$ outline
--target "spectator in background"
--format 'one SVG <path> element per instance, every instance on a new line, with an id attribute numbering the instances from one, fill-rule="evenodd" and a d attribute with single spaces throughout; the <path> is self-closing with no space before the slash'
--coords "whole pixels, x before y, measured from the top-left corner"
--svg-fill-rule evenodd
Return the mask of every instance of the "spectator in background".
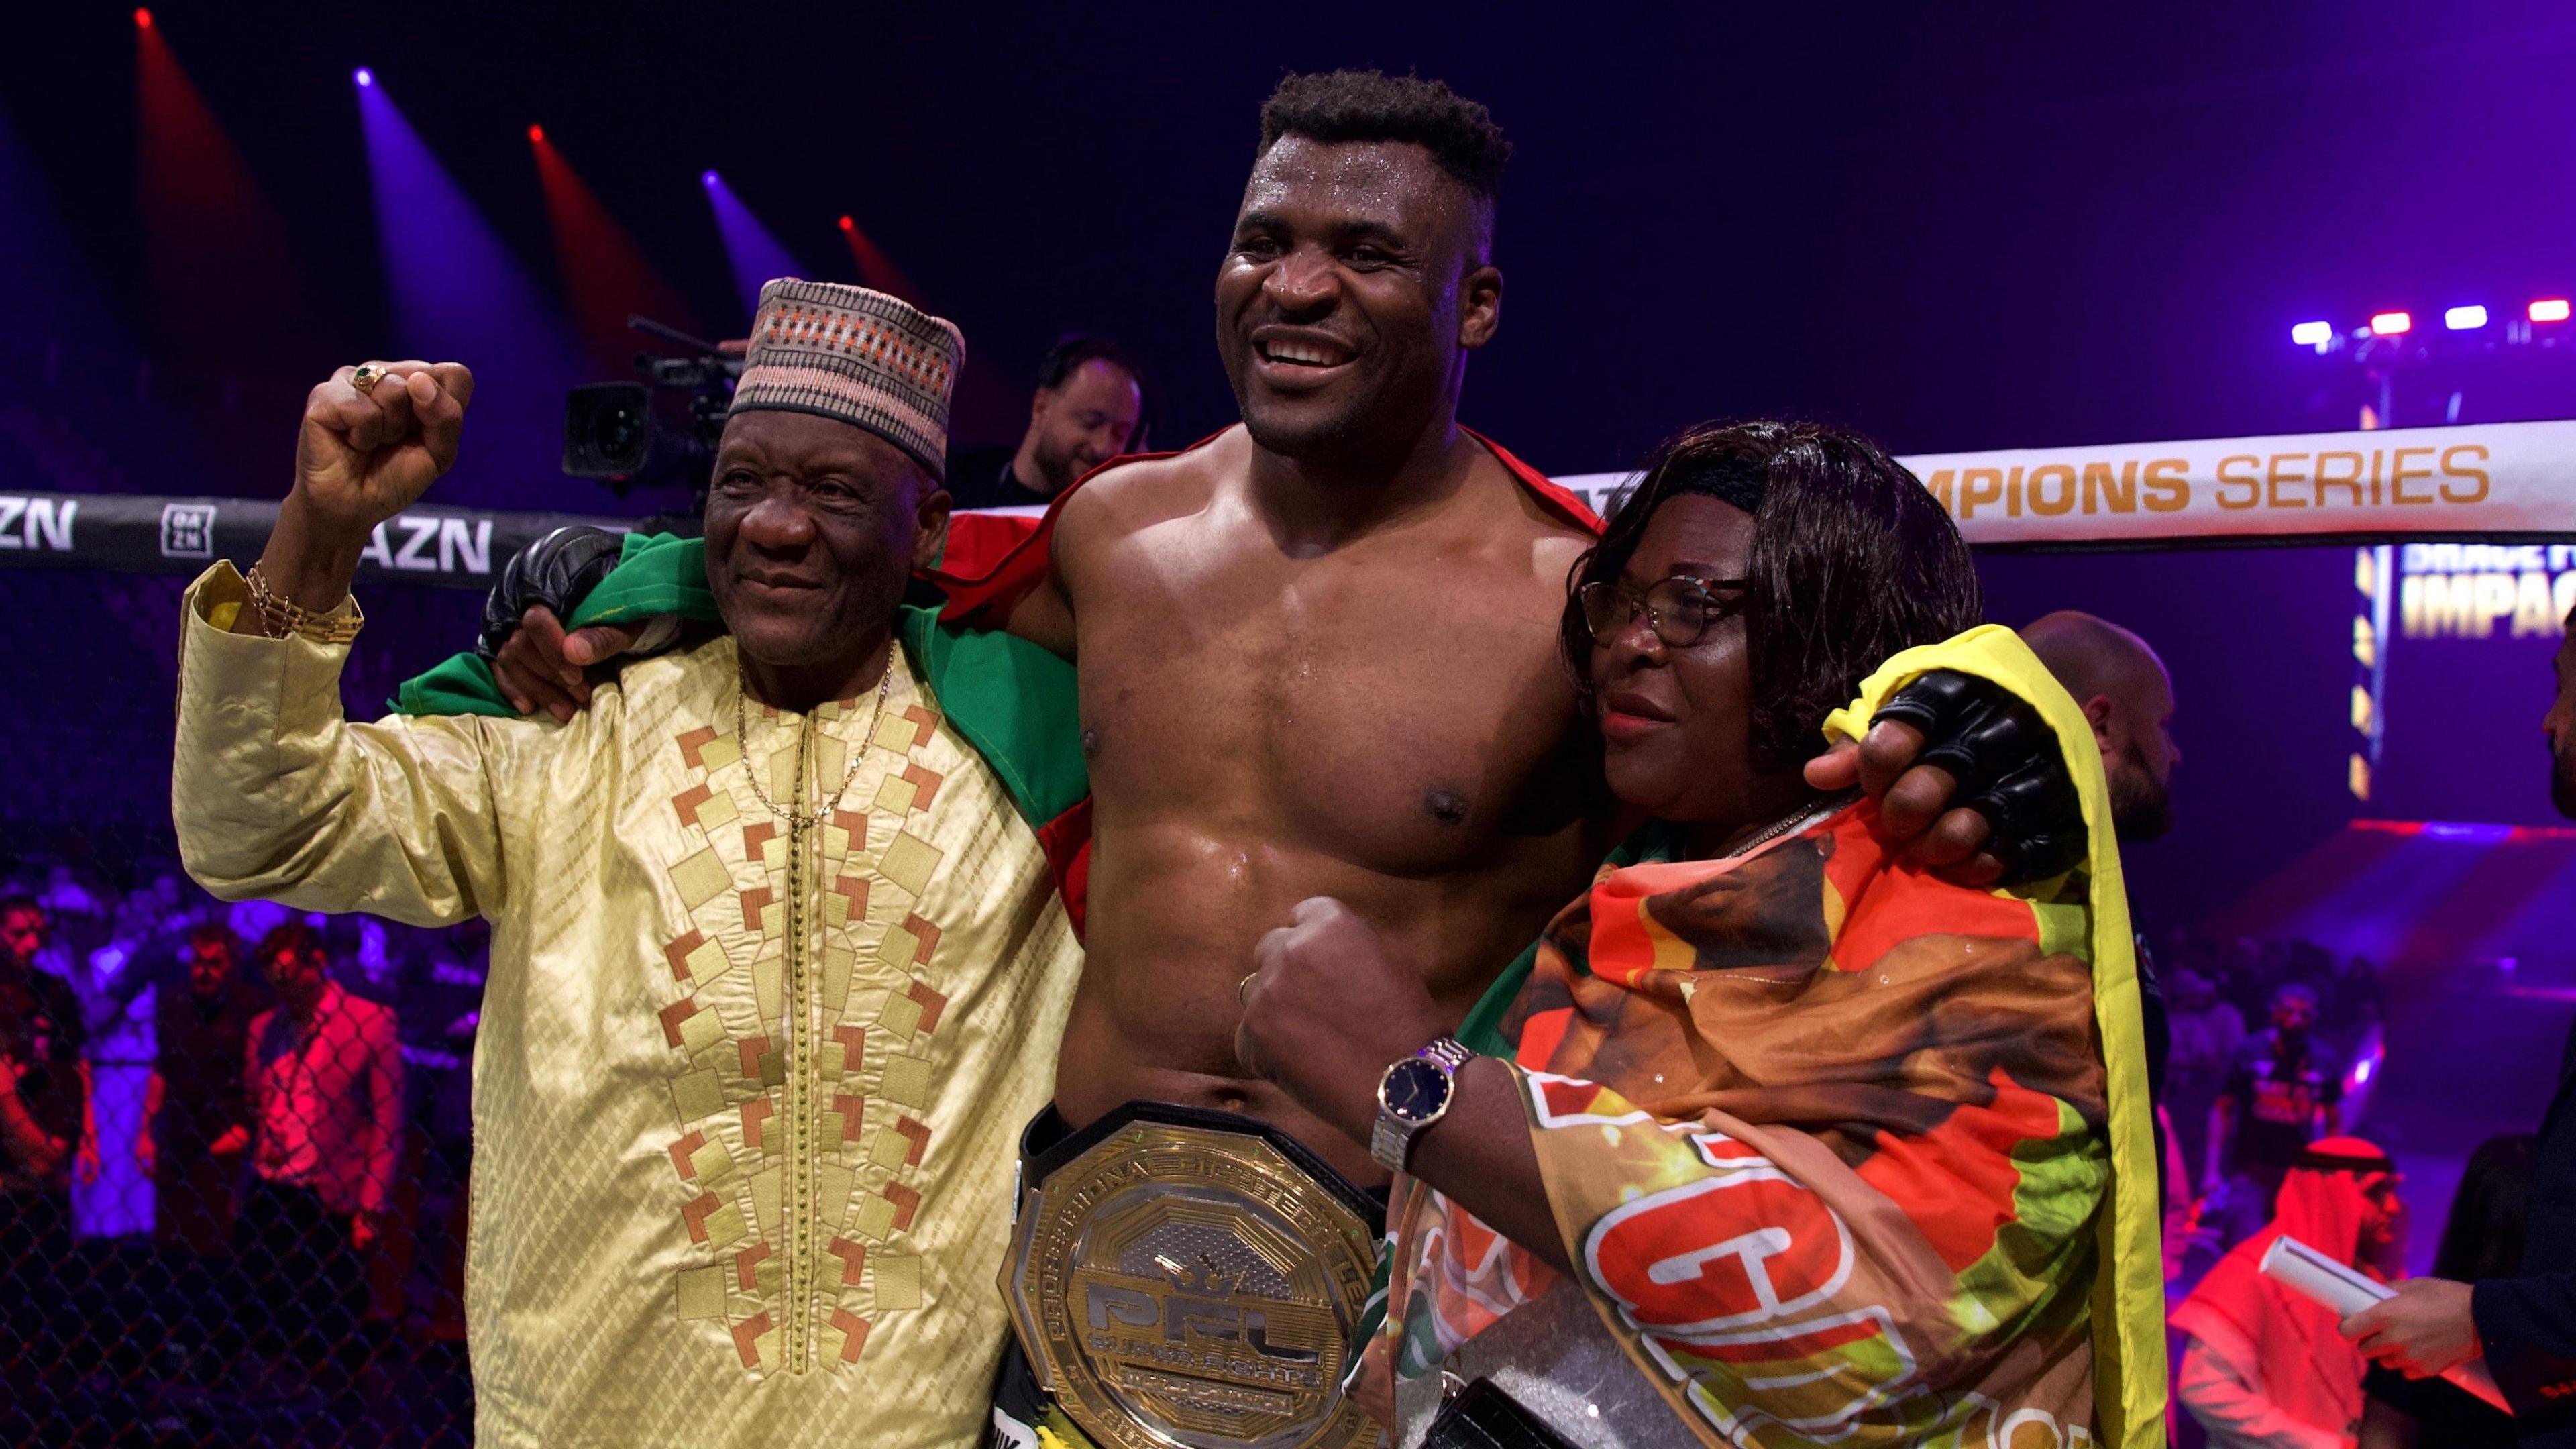
<path id="1" fill-rule="evenodd" d="M 2345 1320 L 2341 1327 L 2371 1359 L 2415 1376 L 2434 1374 L 2481 1354 L 2512 1409 L 2519 1443 L 2537 1449 L 2576 1449 L 2576 1029 L 2571 1031 L 2561 1058 L 2556 1092 L 2541 1121 L 2534 1155 L 2533 1188 L 2518 1261 L 2505 1273 L 2471 1281 L 2441 1273 L 2410 1281 L 2392 1299 Z M 2571 629 L 2552 659 L 2556 693 L 2542 723 L 2551 758 L 2550 795 L 2559 814 L 2576 819 L 2576 629 Z"/>
<path id="2" fill-rule="evenodd" d="M 2022 638 L 2082 710 L 2102 756 L 2115 835 L 2124 847 L 2162 838 L 2173 823 L 2169 780 L 2182 755 L 2169 729 L 2177 707 L 2169 673 L 2149 644 L 2133 632 L 2092 615 L 2070 610 L 2046 614 L 2020 631 Z M 2145 930 L 2135 930 L 2134 949 L 2146 1070 L 2155 1123 L 2156 1156 L 2168 1238 L 2178 1238 L 2190 1205 L 2186 1172 L 2176 1172 L 2172 1120 L 2165 1107 L 2172 1034 L 2166 990 Z M 2167 1278 L 2179 1271 L 2180 1258 L 2167 1254 Z M 2132 925 L 2139 918 L 2132 902 Z"/>
<path id="3" fill-rule="evenodd" d="M 2231 1250 L 2172 1314 L 2172 1325 L 2187 1336 L 2174 1394 L 2207 1432 L 2210 1449 L 2345 1449 L 2353 1443 L 2362 1415 L 2363 1357 L 2337 1333 L 2335 1313 L 2261 1275 L 2258 1263 L 2275 1238 L 2285 1235 L 2386 1282 L 2402 1272 L 2405 1221 L 2393 1163 L 2378 1147 L 2357 1138 L 2334 1138 L 2303 1146 L 2280 1184 L 2278 1219 Z"/>
<path id="4" fill-rule="evenodd" d="M 2347 1048 L 2347 1055 L 2357 1054 L 2371 1032 L 2383 1019 L 2382 979 L 2374 963 L 2366 956 L 2350 955 L 2339 967 L 2329 963 L 2317 985 L 2321 1001 L 2321 1026 L 2330 1039 Z"/>
<path id="5" fill-rule="evenodd" d="M 393 1011 L 347 992 L 331 978 L 318 932 L 292 920 L 263 937 L 257 954 L 279 1003 L 250 1022 L 245 1050 L 254 1179 L 237 1225 L 236 1248 L 254 1282 L 264 1277 L 273 1285 L 263 1307 L 282 1345 L 307 1358 L 353 1339 L 365 1299 L 364 1254 L 377 1238 L 397 1167 L 403 1108 L 403 1072 Z"/>
<path id="6" fill-rule="evenodd" d="M 153 1172 L 158 1200 L 157 1237 L 162 1244 L 199 1257 L 225 1252 L 240 1205 L 242 1166 L 252 1127 L 244 1064 L 252 1021 L 272 1004 L 266 992 L 238 968 L 239 940 L 221 923 L 207 922 L 192 929 L 186 941 L 187 989 L 161 991 L 157 1027 L 160 1061 L 147 1095 L 145 1125 L 135 1147 Z"/>
<path id="7" fill-rule="evenodd" d="M 59 1426 L 39 1422 L 47 1406 L 34 1391 L 59 1374 L 69 1310 L 57 1276 L 71 1254 L 69 1167 L 78 1140 L 86 1092 L 83 1021 L 78 1000 L 65 980 L 35 968 L 35 959 L 48 943 L 48 915 L 36 901 L 24 896 L 0 897 L 0 1427 L 9 1443 L 41 1442 Z"/>
<path id="8" fill-rule="evenodd" d="M 137 961 L 145 942 L 124 932 L 126 925 L 142 926 L 136 916 L 102 909 L 95 919 L 113 930 L 108 940 L 74 958 L 69 979 L 84 1011 L 87 1074 L 81 1140 L 75 1159 L 71 1199 L 74 1231 L 81 1238 L 115 1238 L 150 1234 L 154 1228 L 157 1197 L 149 1164 L 136 1149 L 144 1137 L 150 1084 L 155 1069 L 157 992 L 152 973 Z"/>
<path id="9" fill-rule="evenodd" d="M 2470 1156 L 2451 1205 L 2433 1267 L 2434 1277 L 2460 1282 L 2511 1276 L 2519 1267 L 2531 1201 L 2537 1138 L 2523 1134 L 2492 1137 Z M 2516 1441 L 2515 1419 L 2475 1396 L 2439 1378 L 2411 1378 L 2387 1365 L 2372 1365 L 2363 1383 L 2366 1399 L 2359 1449 L 2505 1449 Z"/>
<path id="10" fill-rule="evenodd" d="M 2185 1165 L 2206 1162 L 2208 1118 L 2248 1034 L 2242 1018 L 2208 978 L 2188 969 L 2177 973 L 2170 984 L 2170 1022 L 2172 1045 L 2167 1074 L 2167 1100 L 2175 1122 Z M 2217 1187 L 2216 1179 L 2204 1179 L 2194 1186 L 2203 1195 Z"/>
<path id="11" fill-rule="evenodd" d="M 68 1168 L 79 1138 L 85 1100 L 84 1025 L 79 1001 L 67 982 L 35 967 L 49 935 L 47 911 L 30 897 L 0 898 L 0 1203 L 0 1267 L 20 1269 L 30 1254 L 49 1259 L 68 1231 Z"/>
<path id="12" fill-rule="evenodd" d="M 2259 943 L 2251 938 L 2239 937 L 2228 944 L 2220 960 L 2221 974 L 2214 979 L 2224 997 L 2248 1023 L 2265 1015 L 2271 992 L 2280 982 L 2276 974 L 2277 960 L 2273 943 Z"/>
<path id="13" fill-rule="evenodd" d="M 2204 1181 L 2216 1184 L 2210 1206 L 2224 1216 L 2223 1244 L 2237 1243 L 2257 1232 L 2272 1213 L 2284 1175 L 2310 1142 L 2338 1132 L 2341 1061 L 2312 1034 L 2318 1015 L 2315 992 L 2296 983 L 2279 986 L 2272 995 L 2272 1027 L 2244 1042 L 2210 1112 Z"/>
<path id="14" fill-rule="evenodd" d="M 1042 363 L 1028 427 L 1016 450 L 962 450 L 950 459 L 945 484 L 955 510 L 1046 504 L 1093 468 L 1119 455 L 1143 449 L 1148 428 L 1149 385 L 1143 367 L 1113 340 L 1084 334 L 1070 334 L 1058 342 Z"/>
<path id="15" fill-rule="evenodd" d="M 2177 708 L 2169 673 L 2152 648 L 2135 633 L 2090 614 L 2068 610 L 2045 615 L 2020 631 L 2022 638 L 2084 712 L 2102 756 L 2116 837 L 2125 846 L 2160 839 L 2173 824 L 2169 780 L 2182 755 L 2169 730 Z M 2168 1008 L 2147 938 L 2140 930 L 2135 945 L 2151 1097 L 2162 1103 L 2170 1048 Z"/>

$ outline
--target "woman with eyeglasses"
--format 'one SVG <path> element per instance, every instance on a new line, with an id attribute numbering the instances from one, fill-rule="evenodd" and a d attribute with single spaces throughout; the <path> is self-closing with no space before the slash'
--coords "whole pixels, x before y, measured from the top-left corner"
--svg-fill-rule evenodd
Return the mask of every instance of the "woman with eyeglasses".
<path id="1" fill-rule="evenodd" d="M 1398 1163 L 1387 1318 L 1360 1387 L 1400 1443 L 1972 1443 L 2010 1449 L 2140 1448 L 2161 1441 L 2164 1384 L 2154 1170 L 2126 915 L 2098 759 L 2080 713 L 2008 630 L 1981 628 L 1979 584 L 1957 528 L 1919 481 L 1863 437 L 1822 426 L 1765 422 L 1696 429 L 1663 448 L 1571 580 L 1563 647 L 1598 727 L 1606 784 L 1643 819 L 1632 837 L 1450 1039 L 1420 986 L 1390 967 L 1370 928 L 1334 900 L 1309 900 L 1262 944 L 1238 1051 L 1326 1120 Z M 1941 880 L 1877 828 L 1877 804 L 1809 783 L 1831 737 L 1855 737 L 1888 693 L 1935 666 L 1990 679 L 2041 705 L 2082 793 L 2093 836 L 2087 862 L 2063 877 L 2000 891 Z"/>

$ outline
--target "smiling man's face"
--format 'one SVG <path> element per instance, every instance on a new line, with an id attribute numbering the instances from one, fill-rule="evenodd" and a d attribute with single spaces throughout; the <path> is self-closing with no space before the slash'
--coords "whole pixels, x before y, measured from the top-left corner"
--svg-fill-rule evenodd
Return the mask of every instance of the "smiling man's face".
<path id="1" fill-rule="evenodd" d="M 736 414 L 726 426 L 705 515 L 707 579 L 719 610 L 748 664 L 823 676 L 845 666 L 853 670 L 877 647 L 893 619 L 911 570 L 928 563 L 944 530 L 949 497 L 915 460 L 884 440 L 851 424 L 813 414 L 761 408 Z"/>
<path id="2" fill-rule="evenodd" d="M 1246 425 L 1261 448 L 1301 460 L 1375 454 L 1408 445 L 1458 384 L 1465 353 L 1489 341 L 1499 319 L 1500 273 L 1486 263 L 1491 208 L 1438 166 L 1426 148 L 1409 142 L 1324 143 L 1292 134 L 1279 140 L 1256 162 L 1216 290 L 1219 349 Z"/>

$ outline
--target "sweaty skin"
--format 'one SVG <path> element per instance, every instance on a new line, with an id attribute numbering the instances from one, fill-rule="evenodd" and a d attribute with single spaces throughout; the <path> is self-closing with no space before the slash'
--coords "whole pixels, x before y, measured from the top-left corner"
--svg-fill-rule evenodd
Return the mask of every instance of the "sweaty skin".
<path id="1" fill-rule="evenodd" d="M 1057 1069 L 1058 1110 L 1080 1125 L 1133 1098 L 1242 1111 L 1285 1128 L 1360 1183 L 1384 1178 L 1359 1145 L 1241 1068 L 1234 1053 L 1239 988 L 1260 938 L 1311 895 L 1341 898 L 1381 933 L 1391 962 L 1423 979 L 1445 1024 L 1455 1027 L 1494 976 L 1582 883 L 1608 846 L 1602 821 L 1584 810 L 1589 771 L 1574 751 L 1575 692 L 1555 653 L 1564 577 L 1589 537 L 1544 515 L 1494 458 L 1470 439 L 1451 456 L 1446 496 L 1394 525 L 1301 558 L 1283 544 L 1255 498 L 1253 439 L 1238 430 L 1197 451 L 1099 476 L 1066 507 L 1055 541 L 1058 578 L 1074 619 L 1082 722 L 1095 797 L 1087 962 Z"/>
<path id="2" fill-rule="evenodd" d="M 1378 929 L 1396 966 L 1419 976 L 1451 1026 L 1596 863 L 1609 842 L 1575 735 L 1575 691 L 1555 653 L 1566 576 L 1590 535 L 1545 513 L 1492 454 L 1454 423 L 1466 354 L 1489 340 L 1499 320 L 1502 275 L 1488 264 L 1491 210 L 1409 143 L 1320 143 L 1291 135 L 1257 161 L 1216 286 L 1217 341 L 1246 422 L 1205 447 L 1097 476 L 1064 505 L 1052 547 L 1053 580 L 1016 611 L 1010 628 L 1075 658 L 1094 802 L 1088 958 L 1057 1070 L 1057 1109 L 1078 1126 L 1133 1098 L 1244 1112 L 1288 1130 L 1357 1182 L 1384 1180 L 1362 1147 L 1242 1068 L 1233 1044 L 1256 942 L 1307 896 L 1335 894 Z"/>
<path id="3" fill-rule="evenodd" d="M 1075 661 L 1094 805 L 1086 964 L 1057 1069 L 1057 1109 L 1077 1127 L 1134 1098 L 1238 1111 L 1285 1128 L 1358 1184 L 1386 1180 L 1362 1146 L 1245 1070 L 1233 1047 L 1257 942 L 1310 896 L 1337 897 L 1378 933 L 1395 968 L 1419 976 L 1449 1030 L 1607 853 L 1613 825 L 1555 634 L 1571 568 L 1592 535 L 1545 512 L 1496 457 L 1455 423 L 1467 355 L 1494 336 L 1503 278 L 1490 263 L 1492 211 L 1415 144 L 1287 137 L 1257 160 L 1216 285 L 1216 340 L 1245 423 L 1201 448 L 1096 474 L 1062 505 L 1050 550 L 1052 577 L 1017 606 L 1007 627 Z M 1943 808 L 1956 783 L 1941 770 L 1909 767 L 1922 738 L 1893 722 L 1808 768 L 1811 785 L 1883 795 L 1883 820 L 1928 863 L 1984 880 L 1999 872 L 1977 814 Z M 588 699 L 581 668 L 625 648 L 633 630 L 597 625 L 568 636 L 540 605 L 502 651 L 495 674 L 516 704 L 568 714 Z"/>

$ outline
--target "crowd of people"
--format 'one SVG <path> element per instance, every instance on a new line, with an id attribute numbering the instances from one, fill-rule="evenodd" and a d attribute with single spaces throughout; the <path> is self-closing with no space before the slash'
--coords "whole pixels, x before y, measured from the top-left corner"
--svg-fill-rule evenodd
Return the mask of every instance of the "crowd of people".
<path id="1" fill-rule="evenodd" d="M 197 1432 L 228 1417 L 332 1425 L 367 1412 L 355 1398 L 396 1394 L 380 1354 L 455 1339 L 464 1173 L 470 1149 L 464 1082 L 482 976 L 478 928 L 426 933 L 361 917 L 311 918 L 265 902 L 219 903 L 172 871 L 119 889 L 108 872 L 60 865 L 0 882 L 0 1303 L 6 1302 L 0 1443 L 123 1442 L 156 1427 L 167 1442 L 201 1442 Z"/>
<path id="2" fill-rule="evenodd" d="M 2175 685 L 2137 632 L 2077 613 L 1996 627 L 1956 524 L 1909 472 L 1850 430 L 1766 420 L 1682 431 L 1603 520 L 1455 417 L 1466 360 L 1500 325 L 1494 191 L 1509 149 L 1483 109 L 1432 82 L 1347 72 L 1289 79 L 1273 97 L 1217 292 L 1220 347 L 1245 423 L 1184 452 L 1075 474 L 1140 437 L 1147 389 L 1116 351 L 1085 343 L 1050 359 L 1021 449 L 969 463 L 946 446 L 958 330 L 891 295 L 785 278 L 764 288 L 698 537 L 550 537 L 504 576 L 480 649 L 406 685 L 396 717 L 350 722 L 337 685 L 364 619 L 349 598 L 364 540 L 455 463 L 476 381 L 465 363 L 377 360 L 338 369 L 307 398 L 292 490 L 257 564 L 214 563 L 185 597 L 173 802 L 186 869 L 219 896 L 422 927 L 236 918 L 156 880 L 76 943 L 70 875 L 4 905 L 11 1265 L 68 1263 L 84 1239 L 154 1234 L 243 1325 L 229 1360 L 292 1373 L 327 1400 L 410 1322 L 369 1279 L 418 1215 L 402 1198 L 431 1142 L 404 1057 L 475 1049 L 474 1430 L 483 1442 L 1062 1444 L 1237 1441 L 1553 1442 L 2154 1445 L 2171 1390 L 2214 1443 L 2326 1449 L 2361 1434 L 2364 1356 L 2420 1379 L 2489 1353 L 2522 1413 L 2553 1394 L 2543 1284 L 2464 1331 L 2464 1283 L 2423 1279 L 2350 1318 L 2286 1297 L 2260 1260 L 2286 1237 L 2382 1284 L 2402 1276 L 2396 1164 L 2346 1120 L 2381 1004 L 2374 970 L 2294 942 L 2140 953 L 2116 861 L 2170 824 Z M 952 491 L 1052 503 L 1021 551 L 973 578 L 941 569 Z M 95 1309 L 45 1299 L 13 1322 L 42 1381 L 77 1380 L 104 1341 Z M 2462 1242 L 2447 1271 L 2486 1272 L 2504 1207 L 2464 1206 Z M 2505 1203 L 2513 1149 L 2483 1154 L 2463 1202 Z M 476 919 L 493 933 L 482 963 L 415 959 Z M 2202 1273 L 2157 1250 L 2198 1217 L 2221 1255 Z M 481 988 L 444 1022 L 401 989 L 419 979 Z M 111 1164 L 152 1206 L 106 1209 Z M 2450 1417 L 2391 1381 L 2418 1428 Z M 2184 1352 L 2166 1372 L 2167 1281 Z"/>

